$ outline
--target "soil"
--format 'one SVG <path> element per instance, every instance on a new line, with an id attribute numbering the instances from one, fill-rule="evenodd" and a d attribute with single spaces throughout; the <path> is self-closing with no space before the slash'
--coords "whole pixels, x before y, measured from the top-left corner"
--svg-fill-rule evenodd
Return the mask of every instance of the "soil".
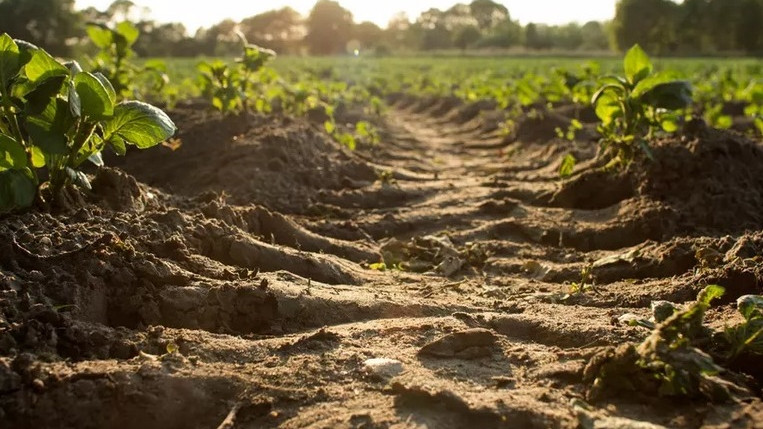
<path id="1" fill-rule="evenodd" d="M 723 284 L 728 292 L 707 317 L 715 329 L 738 321 L 733 304 L 740 295 L 763 293 L 763 149 L 760 141 L 690 123 L 682 133 L 655 142 L 655 161 L 640 159 L 621 172 L 603 174 L 597 166 L 595 134 L 588 124 L 573 143 L 557 139 L 553 128 L 591 114 L 568 105 L 523 119 L 512 136 L 502 136 L 495 105 L 398 96 L 388 114 L 378 121 L 383 143 L 347 152 L 308 120 L 255 115 L 221 118 L 189 105 L 172 113 L 181 130 L 173 144 L 107 161 L 114 167 L 94 171 L 93 190 L 49 212 L 37 211 L 0 218 L 0 428 L 259 428 L 264 427 L 395 428 L 577 428 L 738 428 L 763 427 L 760 373 L 735 377 L 749 395 L 743 400 L 715 403 L 622 393 L 590 399 L 583 372 L 593 357 L 622 344 L 640 342 L 650 331 L 617 322 L 626 312 L 648 317 L 653 299 L 687 303 L 708 283 Z M 562 182 L 557 175 L 562 157 L 571 152 L 580 160 L 573 177 Z M 570 287 L 591 267 L 596 290 L 570 295 Z"/>

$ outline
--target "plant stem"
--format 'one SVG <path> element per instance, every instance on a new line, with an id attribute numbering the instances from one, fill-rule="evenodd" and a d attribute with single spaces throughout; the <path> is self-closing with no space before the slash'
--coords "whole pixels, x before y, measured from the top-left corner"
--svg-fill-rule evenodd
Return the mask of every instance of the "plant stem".
<path id="1" fill-rule="evenodd" d="M 31 145 L 28 145 L 24 139 L 20 129 L 16 115 L 12 110 L 12 104 L 9 97 L 0 91 L 0 97 L 2 100 L 3 115 L 8 122 L 8 127 L 0 119 L 0 124 L 4 133 L 11 134 L 24 149 L 26 153 L 30 172 L 31 172 L 35 185 L 40 184 L 36 169 L 34 165 Z"/>
<path id="2" fill-rule="evenodd" d="M 0 93 L 0 98 L 2 98 L 2 102 L 3 112 L 5 117 L 8 122 L 12 133 L 14 138 L 21 144 L 26 148 L 26 146 L 17 121 L 16 116 L 12 111 L 12 105 L 9 97 L 4 94 Z"/>

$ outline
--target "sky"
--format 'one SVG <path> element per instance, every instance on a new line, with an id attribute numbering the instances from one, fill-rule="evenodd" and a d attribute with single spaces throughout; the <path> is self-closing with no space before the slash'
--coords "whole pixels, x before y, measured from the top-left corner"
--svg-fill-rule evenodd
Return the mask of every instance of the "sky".
<path id="1" fill-rule="evenodd" d="M 302 14 L 307 15 L 314 4 L 315 0 L 152 0 L 132 0 L 138 7 L 147 7 L 151 10 L 150 18 L 160 22 L 182 22 L 191 33 L 201 27 L 208 27 L 227 18 L 238 20 L 269 10 L 290 6 Z M 583 2 L 571 0 L 504 0 L 499 2 L 507 7 L 513 20 L 518 20 L 523 24 L 530 22 L 554 24 L 573 22 L 584 23 L 591 20 L 606 20 L 614 17 L 614 7 L 616 0 L 587 0 Z M 340 4 L 352 12 L 356 22 L 371 21 L 385 28 L 391 16 L 401 11 L 406 12 L 413 21 L 422 12 L 433 7 L 445 9 L 460 1 L 456 0 L 382 0 L 339 0 Z M 113 0 L 76 0 L 77 8 L 93 6 L 103 11 Z"/>

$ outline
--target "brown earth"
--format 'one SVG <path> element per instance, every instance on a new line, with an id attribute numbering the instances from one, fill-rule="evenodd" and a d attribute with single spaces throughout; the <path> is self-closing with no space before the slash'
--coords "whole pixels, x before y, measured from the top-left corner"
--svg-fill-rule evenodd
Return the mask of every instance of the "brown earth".
<path id="1" fill-rule="evenodd" d="M 188 107 L 173 113 L 181 128 L 179 149 L 160 147 L 110 162 L 122 168 L 97 171 L 91 193 L 52 214 L 33 212 L 0 219 L 0 428 L 231 428 L 292 427 L 361 428 L 561 427 L 634 428 L 762 427 L 761 379 L 746 378 L 743 387 L 752 393 L 746 400 L 715 404 L 620 393 L 585 405 L 584 369 L 592 357 L 606 348 L 645 338 L 649 331 L 619 324 L 616 318 L 627 313 L 648 316 L 651 300 L 691 301 L 705 284 L 719 283 L 729 291 L 707 319 L 717 329 L 736 320 L 732 304 L 738 296 L 763 291 L 763 152 L 759 142 L 694 124 L 684 133 L 655 143 L 655 162 L 640 160 L 618 174 L 600 173 L 595 158 L 597 148 L 589 128 L 573 143 L 555 139 L 553 129 L 570 117 L 591 114 L 567 107 L 522 121 L 513 136 L 501 136 L 493 106 L 458 105 L 451 100 L 400 99 L 381 124 L 382 144 L 348 153 L 308 121 L 249 115 L 224 119 Z M 571 151 L 581 161 L 572 178 L 560 182 L 557 171 L 563 156 Z M 569 295 L 570 286 L 590 266 L 596 290 Z M 370 268 L 384 259 L 387 271 Z"/>

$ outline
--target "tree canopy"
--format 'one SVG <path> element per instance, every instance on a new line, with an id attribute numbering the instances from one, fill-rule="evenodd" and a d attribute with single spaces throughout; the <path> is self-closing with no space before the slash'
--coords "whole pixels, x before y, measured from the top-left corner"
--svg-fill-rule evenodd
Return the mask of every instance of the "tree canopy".
<path id="1" fill-rule="evenodd" d="M 563 51 L 621 51 L 637 43 L 656 55 L 763 54 L 763 0 L 684 0 L 679 3 L 673 0 L 618 0 L 612 21 L 549 25 L 538 23 L 519 24 L 501 2 L 486 0 L 457 3 L 446 9 L 429 8 L 416 17 L 409 17 L 402 13 L 395 15 L 384 29 L 371 22 L 355 23 L 351 12 L 335 0 L 318 0 L 305 18 L 289 6 L 251 16 L 225 20 L 189 35 L 184 25 L 177 23 L 159 23 L 149 19 L 129 0 L 117 0 L 104 10 L 93 9 L 75 10 L 75 0 L 0 0 L 0 31 L 42 46 L 57 55 L 69 55 L 86 45 L 85 22 L 92 21 L 114 24 L 123 20 L 143 17 L 135 23 L 142 33 L 134 49 L 142 56 L 232 56 L 237 50 L 237 32 L 243 33 L 250 42 L 287 54 L 339 55 L 349 53 L 357 48 L 364 52 L 386 53 L 403 51 L 460 50 L 501 48 L 506 49 Z"/>

